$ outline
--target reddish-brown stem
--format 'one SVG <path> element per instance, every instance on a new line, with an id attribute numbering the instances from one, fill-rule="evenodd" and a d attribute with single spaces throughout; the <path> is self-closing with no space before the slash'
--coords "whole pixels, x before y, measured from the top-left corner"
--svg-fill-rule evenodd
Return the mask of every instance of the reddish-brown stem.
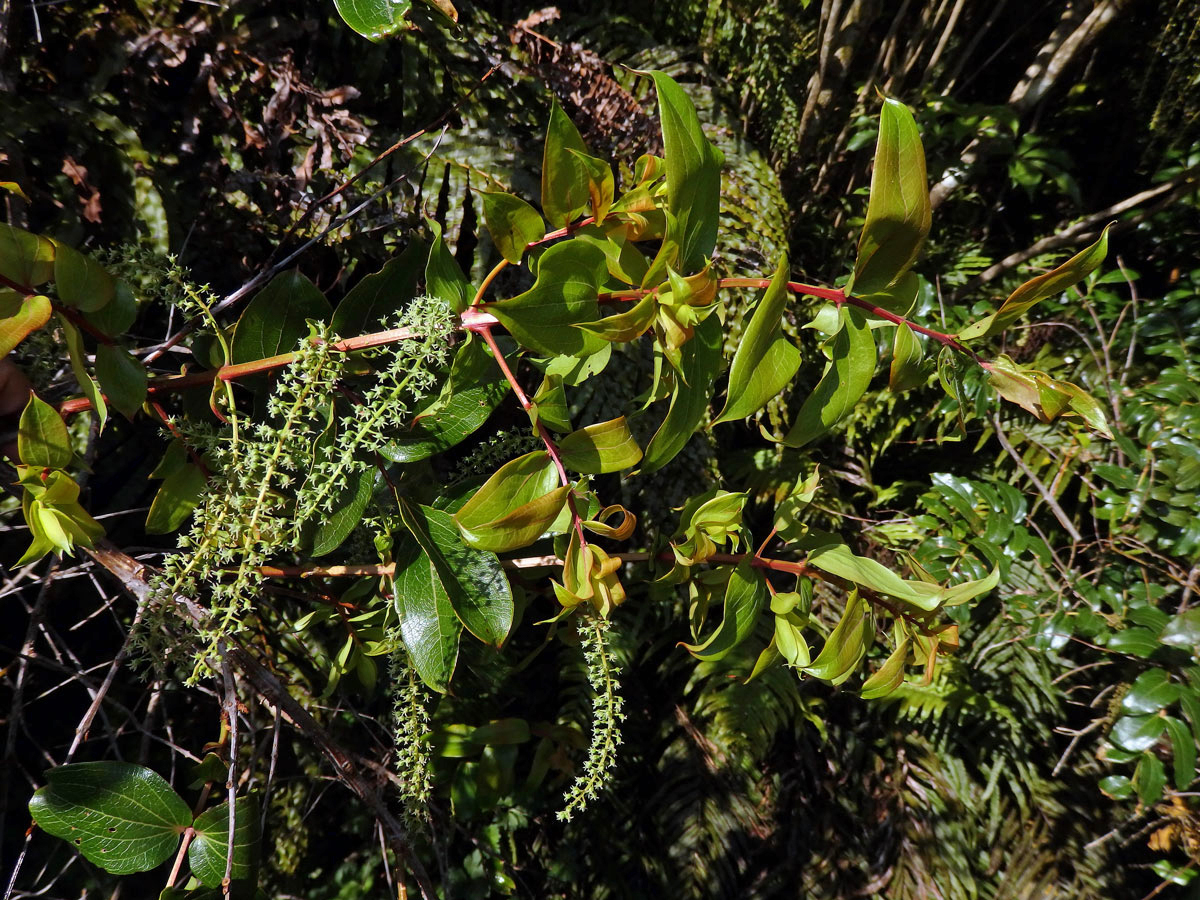
<path id="1" fill-rule="evenodd" d="M 570 235 L 584 227 L 595 222 L 594 216 L 592 216 L 546 234 L 540 239 L 526 245 L 526 250 Z"/>
<path id="2" fill-rule="evenodd" d="M 52 301 L 52 308 L 77 327 L 87 332 L 100 343 L 109 344 L 113 343 L 112 339 L 97 329 L 81 316 L 79 312 L 56 301 Z M 26 297 L 36 296 L 39 292 L 30 287 L 23 285 L 0 274 L 0 286 L 6 287 L 17 292 Z"/>
<path id="3" fill-rule="evenodd" d="M 173 437 L 177 439 L 184 448 L 193 462 L 201 471 L 205 479 L 209 478 L 211 473 L 201 458 L 173 423 L 170 417 L 159 403 L 155 400 L 148 401 L 150 406 Z"/>
<path id="4" fill-rule="evenodd" d="M 502 259 L 488 274 L 481 283 L 471 303 L 471 308 L 477 308 L 482 301 L 487 289 L 502 270 L 509 265 L 508 259 Z"/>

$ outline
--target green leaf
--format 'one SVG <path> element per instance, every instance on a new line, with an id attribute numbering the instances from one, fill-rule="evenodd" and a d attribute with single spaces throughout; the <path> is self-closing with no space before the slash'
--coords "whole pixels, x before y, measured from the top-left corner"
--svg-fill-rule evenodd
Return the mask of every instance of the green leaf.
<path id="1" fill-rule="evenodd" d="M 229 803 L 225 802 L 204 811 L 194 822 L 195 835 L 188 851 L 188 860 L 193 874 L 205 887 L 217 887 L 222 884 L 225 874 L 229 849 Z M 231 882 L 249 883 L 250 890 L 257 879 L 261 837 L 261 816 L 256 796 L 237 797 L 234 803 L 235 821 L 234 825 Z"/>
<path id="2" fill-rule="evenodd" d="M 1165 726 L 1165 718 L 1156 715 L 1146 716 L 1122 716 L 1114 723 L 1110 736 L 1117 745 L 1131 752 L 1138 752 L 1146 750 L 1155 745 L 1159 739 Z"/>
<path id="3" fill-rule="evenodd" d="M 530 399 L 531 405 L 527 411 L 535 431 L 539 422 L 556 432 L 568 432 L 572 430 L 568 405 L 561 375 L 551 375 L 547 374 L 538 389 Z"/>
<path id="4" fill-rule="evenodd" d="M 69 360 L 74 375 L 84 396 L 90 401 L 97 416 L 101 432 L 108 418 L 107 404 L 96 380 L 87 369 L 86 351 L 81 332 L 64 315 L 59 314 L 59 324 L 67 343 Z"/>
<path id="5" fill-rule="evenodd" d="M 1197 757 L 1197 743 L 1191 731 L 1185 723 L 1168 715 L 1165 719 L 1166 728 L 1172 744 L 1174 784 L 1177 790 L 1186 791 L 1194 780 Z"/>
<path id="6" fill-rule="evenodd" d="M 182 833 L 191 823 L 192 817 L 187 805 L 161 776 L 147 768 L 122 762 L 106 761 L 73 764 L 51 769 L 46 774 L 48 784 L 35 793 L 28 806 L 34 819 L 45 832 L 75 844 L 89 861 L 114 874 L 127 874 L 149 870 L 159 865 L 175 852 Z"/>
<path id="7" fill-rule="evenodd" d="M 455 515 L 454 519 L 467 545 L 477 549 L 503 552 L 527 546 L 543 534 L 557 517 L 565 504 L 570 490 L 569 486 L 556 487 L 558 479 L 556 470 L 546 451 L 534 451 L 505 464 L 490 477 Z"/>
<path id="8" fill-rule="evenodd" d="M 792 612 L 776 614 L 773 641 L 778 652 L 789 666 L 802 668 L 811 664 L 811 651 L 803 634 L 802 629 L 808 617 Z"/>
<path id="9" fill-rule="evenodd" d="M 669 211 L 677 218 L 680 228 L 683 272 L 690 273 L 701 270 L 715 248 L 717 238 L 723 155 L 704 135 L 694 105 L 676 82 L 663 72 L 649 72 L 654 81 L 657 91 L 665 152 Z"/>
<path id="10" fill-rule="evenodd" d="M 49 319 L 52 312 L 51 300 L 43 295 L 36 295 L 25 297 L 15 291 L 7 290 L 0 290 L 0 357 L 5 356 L 30 334 L 44 326 Z"/>
<path id="11" fill-rule="evenodd" d="M 1147 752 L 1142 754 L 1135 771 L 1133 783 L 1137 790 L 1139 801 L 1145 806 L 1150 806 L 1157 802 L 1161 799 L 1166 780 L 1166 776 L 1163 763 L 1155 754 Z"/>
<path id="12" fill-rule="evenodd" d="M 298 269 L 291 269 L 278 275 L 252 299 L 238 320 L 231 349 L 231 363 L 243 363 L 264 359 L 293 351 L 299 340 L 310 332 L 305 320 L 312 319 L 326 321 L 331 317 L 332 309 L 327 299 Z"/>
<path id="13" fill-rule="evenodd" d="M 56 249 L 54 261 L 54 275 L 58 295 L 63 304 L 73 307 L 83 312 L 94 312 L 104 307 L 114 296 L 115 282 L 111 275 L 95 260 L 60 242 L 56 242 Z"/>
<path id="14" fill-rule="evenodd" d="M 52 468 L 63 468 L 70 464 L 73 454 L 66 425 L 59 412 L 31 392 L 29 400 L 21 416 L 18 429 L 18 451 L 21 462 L 29 466 Z"/>
<path id="15" fill-rule="evenodd" d="M 1105 228 L 1097 241 L 1052 271 L 1030 280 L 1018 288 L 1009 296 L 996 313 L 965 328 L 958 336 L 962 341 L 994 335 L 1002 331 L 1040 301 L 1063 291 L 1089 275 L 1103 262 L 1107 254 L 1109 225 Z"/>
<path id="16" fill-rule="evenodd" d="M 413 239 L 398 256 L 388 261 L 380 271 L 366 276 L 346 294 L 335 310 L 331 323 L 331 332 L 342 337 L 349 337 L 384 329 L 395 315 L 401 311 L 415 295 L 417 282 L 427 258 L 427 249 L 421 241 Z"/>
<path id="17" fill-rule="evenodd" d="M 668 411 L 663 422 L 647 446 L 640 471 L 647 474 L 662 468 L 680 452 L 702 423 L 712 394 L 721 359 L 721 345 L 722 331 L 719 319 L 714 315 L 707 318 L 696 327 L 693 338 L 682 346 L 680 367 L 682 375 L 677 372 Z"/>
<path id="18" fill-rule="evenodd" d="M 1100 790 L 1107 796 L 1115 800 L 1124 800 L 1132 796 L 1133 790 L 1132 781 L 1125 775 L 1113 775 L 1106 777 L 1099 782 Z"/>
<path id="19" fill-rule="evenodd" d="M 485 644 L 500 648 L 513 624 L 514 604 L 511 589 L 496 554 L 468 548 L 463 543 L 453 517 L 444 511 L 425 506 L 416 506 L 402 499 L 400 507 L 402 521 L 430 560 L 455 613 L 467 630 Z"/>
<path id="20" fill-rule="evenodd" d="M 574 124 L 555 100 L 552 105 L 544 147 L 541 190 L 543 211 L 548 222 L 558 228 L 568 225 L 585 212 L 591 201 L 589 172 L 579 156 L 588 156 L 588 151 Z"/>
<path id="21" fill-rule="evenodd" d="M 348 26 L 361 35 L 376 42 L 403 31 L 407 28 L 406 16 L 411 7 L 411 0 L 334 0 L 338 13 Z"/>
<path id="22" fill-rule="evenodd" d="M 653 325 L 658 308 L 657 298 L 653 294 L 647 293 L 632 307 L 625 312 L 606 317 L 594 322 L 580 323 L 577 327 L 596 335 L 607 341 L 616 343 L 632 341 L 641 336 Z"/>
<path id="23" fill-rule="evenodd" d="M 127 418 L 132 419 L 145 401 L 147 394 L 147 373 L 142 363 L 125 350 L 110 344 L 101 344 L 97 346 L 95 366 L 97 380 L 108 399 Z"/>
<path id="24" fill-rule="evenodd" d="M 582 323 L 595 321 L 599 314 L 597 299 L 599 286 L 607 277 L 607 267 L 604 254 L 594 246 L 581 242 L 570 241 L 552 246 L 540 258 L 534 287 L 515 297 L 487 304 L 487 311 L 492 312 L 522 345 L 549 356 L 565 355 L 579 357 L 590 356 L 607 346 L 601 338 L 574 326 Z"/>
<path id="25" fill-rule="evenodd" d="M 460 314 L 468 308 L 472 299 L 472 292 L 470 284 L 445 242 L 440 224 L 431 219 L 426 219 L 426 223 L 432 232 L 433 236 L 425 272 L 426 288 L 430 294 L 446 302 L 456 314 Z"/>
<path id="26" fill-rule="evenodd" d="M 114 338 L 128 331 L 135 322 L 138 312 L 138 303 L 132 289 L 125 281 L 116 280 L 112 300 L 97 311 L 84 313 L 84 318 L 95 328 L 104 334 Z"/>
<path id="27" fill-rule="evenodd" d="M 714 421 L 713 425 L 750 416 L 757 412 L 771 399 L 779 395 L 796 374 L 801 362 L 800 351 L 782 334 L 781 321 L 789 296 L 787 288 L 788 265 L 785 257 L 780 263 L 764 295 L 755 309 L 735 352 L 731 367 L 725 408 Z"/>
<path id="28" fill-rule="evenodd" d="M 891 570 L 874 560 L 854 555 L 845 543 L 830 543 L 812 550 L 807 557 L 807 563 L 866 588 L 907 601 L 927 611 L 937 608 L 941 599 L 935 594 L 941 590 L 930 584 L 931 592 L 927 593 L 916 586 L 917 582 L 907 582 Z"/>
<path id="29" fill-rule="evenodd" d="M 783 444 L 795 448 L 802 447 L 821 436 L 851 411 L 868 387 L 875 370 L 877 357 L 875 342 L 865 317 L 856 309 L 843 306 L 840 312 L 842 327 L 833 339 L 831 360 L 817 386 L 801 407 L 794 424 L 784 439 Z"/>
<path id="30" fill-rule="evenodd" d="M 146 532 L 154 534 L 167 534 L 178 528 L 199 503 L 206 484 L 206 478 L 199 466 L 189 460 L 185 449 L 177 442 L 172 442 L 162 463 L 152 476 L 164 479 L 153 500 L 146 521 Z M 165 465 L 170 456 L 176 457 L 169 466 Z"/>
<path id="31" fill-rule="evenodd" d="M 55 245 L 51 240 L 5 223 L 0 223 L 0 275 L 22 287 L 31 289 L 49 280 L 54 275 Z"/>
<path id="32" fill-rule="evenodd" d="M 921 386 L 925 383 L 927 374 L 922 364 L 923 355 L 920 342 L 908 324 L 899 324 L 895 331 L 889 377 L 889 388 L 894 392 L 900 392 Z"/>
<path id="33" fill-rule="evenodd" d="M 1111 637 L 1106 645 L 1109 650 L 1128 654 L 1144 658 L 1150 656 L 1158 649 L 1159 645 L 1156 633 L 1148 628 L 1140 627 L 1130 627 L 1118 632 Z"/>
<path id="34" fill-rule="evenodd" d="M 855 296 L 884 291 L 910 267 L 919 253 L 931 225 L 931 210 L 927 183 L 925 158 L 918 130 L 911 113 L 905 105 L 892 98 L 885 98 L 882 110 L 867 213 L 859 243 L 852 284 Z"/>
<path id="35" fill-rule="evenodd" d="M 433 690 L 444 694 L 453 674 L 458 654 L 462 626 L 454 611 L 447 592 L 429 556 L 414 544 L 408 553 L 397 558 L 396 565 L 394 604 L 398 615 L 401 635 L 410 660 L 422 681 Z"/>
<path id="36" fill-rule="evenodd" d="M 1195 655 L 1200 654 L 1200 608 L 1195 608 L 1173 616 L 1163 630 L 1158 639 L 1161 643 L 1188 651 Z"/>
<path id="37" fill-rule="evenodd" d="M 359 472 L 335 498 L 333 512 L 318 519 L 312 538 L 312 556 L 319 557 L 328 554 L 339 547 L 350 535 L 360 522 L 372 496 L 377 472 L 373 467 Z"/>
<path id="38" fill-rule="evenodd" d="M 753 631 L 759 615 L 764 607 L 767 593 L 763 572 L 752 567 L 749 560 L 743 560 L 732 572 L 726 587 L 722 622 L 708 638 L 696 645 L 681 643 L 693 656 L 706 661 L 720 660 L 747 638 Z"/>
<path id="39" fill-rule="evenodd" d="M 482 426 L 510 392 L 508 382 L 483 342 L 472 334 L 456 353 L 447 382 L 440 397 L 414 415 L 408 430 L 395 434 L 392 441 L 380 449 L 381 454 L 394 462 L 407 463 L 418 461 L 455 446 Z"/>
<path id="40" fill-rule="evenodd" d="M 589 202 L 595 223 L 600 223 L 604 220 L 613 204 L 615 183 L 611 167 L 607 162 L 574 149 L 568 149 L 568 153 L 575 157 L 587 175 Z"/>
<path id="41" fill-rule="evenodd" d="M 860 694 L 863 699 L 878 699 L 887 696 L 896 690 L 904 682 L 904 673 L 912 640 L 906 636 L 895 648 L 881 667 L 863 682 Z"/>
<path id="42" fill-rule="evenodd" d="M 843 615 L 823 646 L 821 651 L 811 665 L 802 669 L 805 673 L 835 685 L 847 679 L 867 651 L 873 632 L 869 605 L 854 590 L 849 597 Z"/>
<path id="43" fill-rule="evenodd" d="M 1136 678 L 1122 700 L 1121 709 L 1124 714 L 1139 715 L 1153 714 L 1175 702 L 1179 697 L 1180 686 L 1170 682 L 1167 671 L 1156 668 L 1144 671 Z"/>
<path id="44" fill-rule="evenodd" d="M 561 439 L 558 445 L 562 462 L 566 468 L 586 474 L 600 474 L 614 472 L 633 466 L 642 458 L 642 452 L 630 432 L 624 416 L 615 419 L 591 425 L 570 434 Z"/>
<path id="45" fill-rule="evenodd" d="M 529 204 L 515 195 L 505 192 L 481 192 L 485 224 L 497 248 L 509 263 L 519 264 L 527 246 L 542 239 L 546 234 L 545 224 L 540 214 Z"/>

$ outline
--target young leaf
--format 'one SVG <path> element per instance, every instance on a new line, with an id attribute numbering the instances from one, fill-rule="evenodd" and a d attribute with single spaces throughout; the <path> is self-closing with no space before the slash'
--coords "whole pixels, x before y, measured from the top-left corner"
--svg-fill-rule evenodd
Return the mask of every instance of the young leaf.
<path id="1" fill-rule="evenodd" d="M 897 393 L 923 385 L 926 380 L 926 372 L 922 364 L 922 349 L 919 340 L 908 325 L 903 323 L 896 326 L 893 344 L 893 354 L 889 374 L 889 389 Z"/>
<path id="2" fill-rule="evenodd" d="M 5 223 L 0 223 L 0 276 L 23 287 L 31 289 L 49 280 L 54 275 L 55 245 L 51 240 Z"/>
<path id="3" fill-rule="evenodd" d="M 394 604 L 398 615 L 400 632 L 410 660 L 422 681 L 433 690 L 444 694 L 453 674 L 458 654 L 462 626 L 451 605 L 449 597 L 428 555 L 414 544 L 409 553 L 396 559 Z"/>
<path id="4" fill-rule="evenodd" d="M 454 519 L 467 545 L 477 549 L 503 552 L 526 546 L 541 536 L 557 517 L 566 502 L 570 486 L 555 487 L 558 483 L 556 470 L 546 451 L 535 451 L 505 464 L 490 477 L 455 515 Z"/>
<path id="5" fill-rule="evenodd" d="M 802 668 L 811 664 L 811 652 L 807 642 L 803 635 L 802 629 L 806 619 L 794 612 L 775 615 L 774 644 L 788 666 Z"/>
<path id="6" fill-rule="evenodd" d="M 663 72 L 649 72 L 657 89 L 665 153 L 669 211 L 679 220 L 683 271 L 689 273 L 700 270 L 715 249 L 717 236 L 723 155 L 704 135 L 694 105 L 674 80 Z"/>
<path id="7" fill-rule="evenodd" d="M 59 412 L 32 393 L 21 417 L 18 428 L 18 451 L 21 462 L 28 466 L 52 468 L 63 468 L 70 464 L 73 454 L 66 425 Z"/>
<path id="8" fill-rule="evenodd" d="M 561 459 L 566 468 L 586 474 L 600 474 L 614 472 L 633 466 L 642 458 L 642 454 L 623 417 L 591 425 L 563 437 L 559 443 Z"/>
<path id="9" fill-rule="evenodd" d="M 205 475 L 199 467 L 186 459 L 181 464 L 167 473 L 152 502 L 146 521 L 146 532 L 153 534 L 168 534 L 177 529 L 200 502 L 206 483 Z"/>
<path id="10" fill-rule="evenodd" d="M 100 430 L 102 431 L 107 420 L 107 404 L 96 380 L 87 369 L 86 353 L 81 332 L 64 316 L 59 314 L 59 323 L 67 344 L 69 361 L 74 375 L 84 396 L 90 401 L 97 416 Z"/>
<path id="11" fill-rule="evenodd" d="M 746 639 L 753 632 L 756 621 L 764 606 L 767 593 L 763 572 L 752 567 L 748 560 L 744 560 L 732 572 L 726 588 L 723 619 L 717 629 L 705 640 L 699 644 L 680 643 L 699 660 L 714 661 L 721 659 Z"/>
<path id="12" fill-rule="evenodd" d="M 147 393 L 147 373 L 142 363 L 125 350 L 110 344 L 98 344 L 95 364 L 96 376 L 101 388 L 114 407 L 131 420 L 145 401 Z"/>
<path id="13" fill-rule="evenodd" d="M 353 30 L 372 41 L 378 42 L 407 28 L 406 16 L 411 7 L 411 0 L 334 0 L 335 6 L 343 21 Z"/>
<path id="14" fill-rule="evenodd" d="M 918 255 L 931 224 L 931 211 L 926 176 L 925 157 L 917 127 L 908 108 L 895 99 L 885 98 L 882 110 L 867 213 L 859 244 L 853 279 L 853 293 L 859 296 L 886 290 L 909 268 Z"/>
<path id="15" fill-rule="evenodd" d="M 866 390 L 875 371 L 877 356 L 875 342 L 866 319 L 857 309 L 842 307 L 840 314 L 843 325 L 832 341 L 832 358 L 813 393 L 806 399 L 783 443 L 792 448 L 802 447 L 826 433 L 835 424 L 848 414 Z"/>
<path id="16" fill-rule="evenodd" d="M 789 269 L 785 258 L 780 263 L 765 294 L 757 306 L 735 352 L 730 372 L 726 405 L 713 424 L 745 418 L 754 414 L 791 382 L 801 362 L 799 350 L 782 334 L 781 320 L 789 296 L 786 284 Z"/>
<path id="17" fill-rule="evenodd" d="M 587 174 L 589 199 L 593 217 L 597 224 L 603 222 L 613 204 L 615 183 L 611 167 L 607 162 L 574 149 L 568 149 L 568 153 L 574 156 Z"/>
<path id="18" fill-rule="evenodd" d="M 703 420 L 719 369 L 722 331 L 719 319 L 713 314 L 697 326 L 692 339 L 682 346 L 680 373 L 675 373 L 675 385 L 666 417 L 646 448 L 641 472 L 650 473 L 662 468 L 681 451 Z"/>
<path id="19" fill-rule="evenodd" d="M 401 311 L 415 295 L 418 278 L 427 260 L 427 249 L 423 242 L 413 239 L 398 256 L 388 261 L 380 271 L 366 276 L 348 292 L 335 309 L 329 330 L 334 334 L 345 337 L 368 333 L 385 328 L 388 320 Z"/>
<path id="20" fill-rule="evenodd" d="M 509 263 L 519 264 L 527 246 L 542 239 L 545 234 L 545 224 L 541 216 L 532 206 L 513 194 L 502 192 L 481 192 L 485 224 L 497 248 Z"/>
<path id="21" fill-rule="evenodd" d="M 802 670 L 807 674 L 835 685 L 839 684 L 847 678 L 865 654 L 873 634 L 869 605 L 855 591 L 849 597 L 842 618 L 827 639 L 821 651 L 811 665 Z"/>
<path id="22" fill-rule="evenodd" d="M 552 105 L 544 148 L 542 174 L 542 206 L 546 220 L 556 227 L 567 226 L 585 212 L 591 201 L 589 172 L 578 156 L 588 156 L 588 151 L 574 124 L 555 100 Z"/>
<path id="23" fill-rule="evenodd" d="M 188 851 L 188 860 L 193 874 L 205 887 L 220 887 L 225 876 L 229 846 L 229 803 L 224 802 L 204 811 L 194 822 L 195 835 Z M 252 794 L 236 799 L 234 803 L 234 827 L 231 881 L 253 884 L 257 880 L 261 838 L 261 815 L 256 797 Z"/>
<path id="24" fill-rule="evenodd" d="M 1089 275 L 1103 262 L 1107 254 L 1109 225 L 1105 227 L 1098 240 L 1050 272 L 1030 280 L 1016 289 L 1006 300 L 996 313 L 965 328 L 958 336 L 962 341 L 994 335 L 1002 331 L 1040 301 L 1063 291 Z"/>
<path id="25" fill-rule="evenodd" d="M 599 313 L 597 300 L 598 288 L 606 278 L 607 268 L 604 254 L 595 247 L 581 242 L 571 241 L 555 245 L 543 254 L 538 264 L 536 281 L 531 289 L 515 297 L 487 304 L 487 311 L 493 313 L 521 344 L 545 355 L 589 356 L 602 350 L 607 344 L 601 338 L 573 326 L 580 323 L 596 321 Z"/>
<path id="26" fill-rule="evenodd" d="M 892 571 L 874 560 L 853 554 L 845 543 L 835 542 L 826 544 L 811 550 L 806 561 L 821 570 L 838 576 L 863 587 L 906 601 L 926 611 L 933 611 L 940 603 L 940 588 L 929 586 L 932 590 L 927 592 L 919 588 L 917 582 L 907 582 Z"/>
<path id="27" fill-rule="evenodd" d="M 471 549 L 464 545 L 453 518 L 444 511 L 403 501 L 400 505 L 401 519 L 429 559 L 456 615 L 469 632 L 486 644 L 497 647 L 502 645 L 512 627 L 514 606 L 511 589 L 498 559 L 494 553 Z"/>
<path id="28" fill-rule="evenodd" d="M 641 336 L 653 325 L 658 308 L 656 297 L 648 292 L 632 307 L 624 312 L 603 318 L 595 322 L 580 323 L 577 327 L 596 335 L 607 341 L 616 343 L 629 342 Z"/>
<path id="29" fill-rule="evenodd" d="M 7 290 L 0 290 L 0 357 L 4 357 L 31 333 L 44 326 L 49 319 L 52 312 L 51 300 L 43 295 L 36 295 L 25 297 L 15 291 Z"/>
<path id="30" fill-rule="evenodd" d="M 35 793 L 28 806 L 34 819 L 45 832 L 74 843 L 88 860 L 113 874 L 127 874 L 149 870 L 159 865 L 176 851 L 182 832 L 191 824 L 192 816 L 187 805 L 161 776 L 149 769 L 123 762 L 107 761 L 70 764 L 49 770 L 46 774 L 48 784 Z"/>
<path id="31" fill-rule="evenodd" d="M 448 303 L 456 314 L 461 314 L 471 304 L 472 293 L 470 284 L 445 242 L 440 224 L 431 219 L 426 219 L 426 223 L 432 232 L 433 236 L 425 272 L 426 288 L 430 294 Z"/>
<path id="32" fill-rule="evenodd" d="M 291 269 L 278 275 L 252 299 L 238 320 L 231 349 L 231 363 L 250 362 L 290 352 L 295 349 L 297 342 L 309 333 L 306 319 L 329 320 L 333 308 L 319 289 L 297 269 Z"/>
<path id="33" fill-rule="evenodd" d="M 60 242 L 56 242 L 54 265 L 55 282 L 59 297 L 62 302 L 83 312 L 93 312 L 101 309 L 113 298 L 115 289 L 114 279 L 98 262 Z"/>
<path id="34" fill-rule="evenodd" d="M 863 699 L 877 699 L 887 696 L 897 689 L 904 681 L 904 671 L 911 644 L 910 638 L 906 637 L 896 647 L 881 667 L 863 682 L 860 694 Z"/>

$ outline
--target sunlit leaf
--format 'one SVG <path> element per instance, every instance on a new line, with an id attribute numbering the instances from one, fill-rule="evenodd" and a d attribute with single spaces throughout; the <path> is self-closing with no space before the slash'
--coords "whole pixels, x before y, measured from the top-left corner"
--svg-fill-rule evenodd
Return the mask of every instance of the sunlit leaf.
<path id="1" fill-rule="evenodd" d="M 642 452 L 630 432 L 623 416 L 616 419 L 588 426 L 563 437 L 559 442 L 559 450 L 564 467 L 586 474 L 598 474 L 614 472 L 633 466 L 642 458 Z"/>
<path id="2" fill-rule="evenodd" d="M 767 591 L 763 574 L 746 560 L 739 564 L 732 572 L 726 588 L 722 622 L 710 636 L 699 644 L 680 644 L 698 658 L 707 661 L 720 660 L 740 644 L 753 632 L 756 621 L 765 604 Z"/>
<path id="3" fill-rule="evenodd" d="M 188 860 L 193 873 L 205 887 L 219 887 L 224 880 L 229 852 L 229 804 L 224 802 L 206 810 L 195 820 L 194 827 L 196 832 L 188 851 Z M 232 849 L 232 865 L 230 876 L 232 882 L 253 883 L 257 878 L 261 839 L 261 815 L 255 795 L 237 797 L 234 803 L 235 822 Z"/>
<path id="4" fill-rule="evenodd" d="M 402 31 L 407 27 L 406 16 L 411 8 L 411 0 L 334 0 L 338 13 L 350 28 L 372 41 L 378 41 Z"/>
<path id="5" fill-rule="evenodd" d="M 505 192 L 482 192 L 481 196 L 483 201 L 484 222 L 500 254 L 509 262 L 515 264 L 520 262 L 527 246 L 542 239 L 545 234 L 545 225 L 540 214 L 529 204 L 515 195 Z"/>
<path id="6" fill-rule="evenodd" d="M 866 390 L 875 371 L 877 357 L 875 341 L 865 318 L 858 310 L 843 306 L 840 312 L 843 325 L 834 338 L 832 345 L 832 358 L 813 393 L 806 399 L 796 417 L 795 422 L 783 441 L 788 447 L 801 447 L 820 437 L 851 411 Z"/>
<path id="7" fill-rule="evenodd" d="M 231 349 L 232 363 L 249 362 L 291 352 L 301 338 L 310 333 L 306 319 L 328 320 L 332 313 L 331 305 L 318 288 L 295 268 L 278 275 L 252 299 L 238 320 Z"/>
<path id="8" fill-rule="evenodd" d="M 32 393 L 20 419 L 18 430 L 18 451 L 22 463 L 29 466 L 53 468 L 63 468 L 70 464 L 73 454 L 66 425 L 59 412 Z"/>
<path id="9" fill-rule="evenodd" d="M 721 324 L 715 315 L 706 319 L 696 327 L 693 338 L 683 346 L 680 365 L 682 374 L 676 373 L 675 383 L 666 417 L 646 448 L 641 470 L 644 474 L 656 471 L 672 460 L 683 448 L 702 422 L 712 393 L 721 358 Z"/>
<path id="10" fill-rule="evenodd" d="M 4 357 L 31 333 L 44 326 L 49 319 L 52 312 L 52 302 L 44 295 L 34 295 L 26 297 L 12 290 L 0 290 L 0 357 Z"/>

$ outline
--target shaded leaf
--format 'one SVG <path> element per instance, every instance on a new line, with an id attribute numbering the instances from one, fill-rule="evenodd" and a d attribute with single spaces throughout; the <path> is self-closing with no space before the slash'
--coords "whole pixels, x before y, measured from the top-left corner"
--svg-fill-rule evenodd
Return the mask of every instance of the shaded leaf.
<path id="1" fill-rule="evenodd" d="M 264 359 L 293 351 L 299 340 L 310 332 L 305 320 L 312 319 L 327 321 L 332 313 L 331 305 L 319 289 L 295 268 L 278 275 L 252 299 L 238 320 L 231 348 L 231 363 L 243 363 Z"/>
<path id="2" fill-rule="evenodd" d="M 460 314 L 467 309 L 473 298 L 470 284 L 458 263 L 446 244 L 440 224 L 431 219 L 427 219 L 426 223 L 433 235 L 425 271 L 426 288 L 429 293 L 447 303 L 456 314 Z"/>
<path id="3" fill-rule="evenodd" d="M 97 347 L 95 364 L 96 376 L 101 388 L 114 407 L 129 419 L 133 418 L 145 401 L 147 393 L 147 373 L 142 363 L 126 351 L 114 345 L 101 344 Z"/>
<path id="4" fill-rule="evenodd" d="M 712 394 L 721 359 L 721 326 L 717 316 L 710 316 L 697 326 L 692 339 L 682 346 L 680 372 L 675 375 L 675 383 L 666 417 L 646 448 L 640 472 L 647 473 L 657 471 L 673 459 L 686 444 L 702 423 Z"/>
<path id="5" fill-rule="evenodd" d="M 114 297 L 115 282 L 111 275 L 95 260 L 60 242 L 56 242 L 54 265 L 55 286 L 62 303 L 84 312 L 93 312 L 101 309 Z"/>
<path id="6" fill-rule="evenodd" d="M 335 309 L 330 328 L 332 333 L 342 337 L 349 337 L 381 330 L 386 327 L 390 319 L 400 312 L 415 295 L 417 282 L 427 258 L 427 248 L 420 240 L 412 240 L 398 256 L 388 261 L 381 270 L 365 277 L 348 292 Z"/>
<path id="7" fill-rule="evenodd" d="M 579 156 L 588 156 L 588 151 L 576 127 L 558 103 L 553 101 L 544 146 L 541 189 L 541 201 L 546 220 L 553 226 L 562 227 L 571 223 L 586 211 L 591 201 L 589 172 Z"/>
<path id="8" fill-rule="evenodd" d="M 633 466 L 642 458 L 642 452 L 630 432 L 624 416 L 615 419 L 591 425 L 563 437 L 558 444 L 561 459 L 565 467 L 586 474 L 600 474 L 614 472 Z"/>
<path id="9" fill-rule="evenodd" d="M 398 557 L 396 561 L 394 604 L 398 615 L 400 632 L 410 660 L 422 681 L 433 690 L 444 694 L 448 686 L 456 664 L 462 627 L 440 578 L 429 556 L 414 544 L 407 554 Z"/>
<path id="10" fill-rule="evenodd" d="M 866 390 L 875 371 L 877 354 L 875 342 L 865 318 L 858 310 L 843 306 L 840 312 L 843 325 L 834 338 L 832 346 L 832 358 L 813 393 L 806 399 L 783 443 L 790 447 L 799 448 L 821 436 L 851 411 Z"/>
<path id="11" fill-rule="evenodd" d="M 0 223 L 0 276 L 29 290 L 49 280 L 54 275 L 55 245 L 51 240 L 5 223 Z"/>
<path id="12" fill-rule="evenodd" d="M 195 820 L 194 827 L 196 832 L 188 851 L 188 860 L 193 873 L 205 887 L 220 887 L 225 875 L 229 845 L 229 803 L 225 802 L 206 810 Z M 261 840 L 259 803 L 254 795 L 237 798 L 234 803 L 235 818 L 231 876 L 233 882 L 254 883 L 257 878 Z"/>
<path id="13" fill-rule="evenodd" d="M 756 621 L 765 604 L 767 593 L 763 572 L 753 568 L 748 559 L 744 560 L 732 572 L 726 587 L 723 618 L 716 630 L 706 639 L 697 645 L 681 643 L 693 656 L 706 661 L 719 660 L 740 644 L 753 632 Z"/>
<path id="14" fill-rule="evenodd" d="M 505 192 L 481 192 L 485 224 L 498 250 L 508 262 L 515 264 L 520 262 L 527 246 L 542 239 L 546 233 L 545 224 L 540 214 L 529 204 L 515 195 Z"/>

